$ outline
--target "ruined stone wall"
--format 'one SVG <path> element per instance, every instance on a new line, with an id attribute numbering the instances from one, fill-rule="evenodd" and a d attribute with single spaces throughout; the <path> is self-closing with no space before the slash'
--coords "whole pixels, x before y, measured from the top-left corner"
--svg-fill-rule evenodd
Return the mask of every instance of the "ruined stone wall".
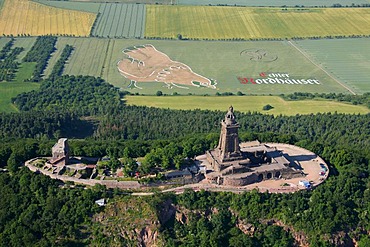
<path id="1" fill-rule="evenodd" d="M 134 181 L 128 181 L 106 180 L 84 179 L 83 179 L 62 175 L 55 174 L 49 171 L 36 167 L 31 164 L 34 161 L 40 158 L 35 158 L 25 162 L 25 166 L 29 169 L 34 172 L 38 172 L 50 177 L 49 178 L 62 180 L 64 182 L 68 181 L 76 183 L 81 184 L 92 186 L 99 184 L 104 185 L 108 188 L 114 188 L 129 189 L 140 188 L 141 186 L 138 182 Z"/>

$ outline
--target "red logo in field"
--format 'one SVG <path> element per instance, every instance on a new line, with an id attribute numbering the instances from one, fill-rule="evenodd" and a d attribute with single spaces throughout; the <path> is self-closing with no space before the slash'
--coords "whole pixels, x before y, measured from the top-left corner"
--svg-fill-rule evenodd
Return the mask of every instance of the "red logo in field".
<path id="1" fill-rule="evenodd" d="M 255 78 L 248 78 L 238 77 L 239 82 L 242 84 L 247 84 L 249 82 L 253 84 L 257 84 L 256 83 L 254 79 Z"/>
<path id="2" fill-rule="evenodd" d="M 261 72 L 259 75 L 262 77 L 266 77 L 267 76 L 265 72 Z"/>

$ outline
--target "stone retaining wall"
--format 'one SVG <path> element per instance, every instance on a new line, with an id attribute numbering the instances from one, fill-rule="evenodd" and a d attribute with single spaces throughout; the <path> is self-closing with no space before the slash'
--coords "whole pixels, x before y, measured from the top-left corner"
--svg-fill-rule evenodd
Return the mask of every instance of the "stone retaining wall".
<path id="1" fill-rule="evenodd" d="M 105 185 L 108 188 L 132 189 L 136 189 L 141 187 L 141 185 L 136 181 L 126 181 L 106 180 L 84 179 L 80 179 L 73 177 L 63 175 L 53 174 L 52 172 L 44 170 L 32 165 L 31 163 L 36 160 L 40 158 L 38 157 L 33 159 L 32 159 L 25 162 L 25 166 L 32 171 L 41 173 L 53 179 L 58 179 L 64 182 L 68 182 L 67 181 L 86 185 L 93 186 L 97 184 Z"/>

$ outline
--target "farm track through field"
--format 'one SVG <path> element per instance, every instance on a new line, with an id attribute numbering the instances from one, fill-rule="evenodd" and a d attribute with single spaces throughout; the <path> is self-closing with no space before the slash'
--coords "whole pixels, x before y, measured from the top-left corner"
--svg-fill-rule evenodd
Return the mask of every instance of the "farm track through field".
<path id="1" fill-rule="evenodd" d="M 330 77 L 347 90 L 352 94 L 355 95 L 357 94 L 348 87 L 336 78 L 333 76 L 323 68 L 319 64 L 315 62 L 303 51 L 292 42 L 290 41 L 287 42 L 296 49 L 305 57 L 313 64 L 319 68 Z"/>
<path id="2" fill-rule="evenodd" d="M 117 35 L 118 27 L 120 22 L 118 21 L 116 22 L 115 23 L 114 37 L 119 36 Z M 122 14 L 122 9 L 123 5 L 118 5 L 119 7 L 119 16 L 118 14 L 119 18 Z"/>
<path id="3" fill-rule="evenodd" d="M 111 46 L 111 51 L 107 53 L 109 53 L 108 61 L 105 61 L 108 63 L 104 65 L 104 66 L 106 70 L 106 75 L 107 81 L 109 81 L 110 70 L 114 68 L 111 68 L 110 64 L 111 60 L 112 62 L 113 50 L 115 46 L 115 40 L 114 38 L 110 44 Z"/>
<path id="4" fill-rule="evenodd" d="M 104 70 L 107 65 L 106 66 L 108 54 L 111 42 L 111 38 L 110 40 L 109 38 L 108 43 L 104 57 L 103 64 L 102 69 L 101 67 L 100 77 L 103 78 Z"/>

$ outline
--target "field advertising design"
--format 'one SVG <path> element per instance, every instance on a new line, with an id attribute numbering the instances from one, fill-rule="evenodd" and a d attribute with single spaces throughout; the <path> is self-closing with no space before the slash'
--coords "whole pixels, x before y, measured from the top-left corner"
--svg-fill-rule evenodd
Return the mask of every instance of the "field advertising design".
<path id="1" fill-rule="evenodd" d="M 256 41 L 242 42 L 220 41 L 214 42 L 161 40 L 113 39 L 85 38 L 74 38 L 60 37 L 56 44 L 57 51 L 53 53 L 48 66 L 44 72 L 48 75 L 65 45 L 71 45 L 75 48 L 65 67 L 64 74 L 77 75 L 90 75 L 100 77 L 123 90 L 141 94 L 154 94 L 159 90 L 167 94 L 206 94 L 213 95 L 226 92 L 236 93 L 239 91 L 246 94 L 286 94 L 298 92 L 320 93 L 324 92 L 351 93 L 345 81 L 339 80 L 331 74 L 331 70 L 321 65 L 320 60 L 314 60 L 308 56 L 308 51 L 299 46 L 299 42 L 281 41 Z M 153 67 L 150 61 L 161 61 L 157 67 Z M 184 82 L 185 78 L 194 78 Z M 126 67 L 119 69 L 125 63 Z M 128 74 L 138 77 L 136 79 Z M 362 49 L 360 43 L 358 49 Z M 367 70 L 362 73 L 369 73 Z M 188 70 L 188 75 L 184 76 Z M 171 66 L 181 64 L 180 66 Z"/>

